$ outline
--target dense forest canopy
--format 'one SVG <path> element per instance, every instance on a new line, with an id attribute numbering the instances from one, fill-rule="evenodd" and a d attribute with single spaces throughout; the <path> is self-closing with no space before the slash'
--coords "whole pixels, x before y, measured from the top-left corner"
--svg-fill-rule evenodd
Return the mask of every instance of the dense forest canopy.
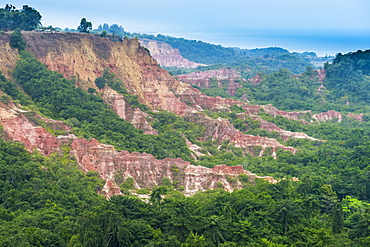
<path id="1" fill-rule="evenodd" d="M 240 70 L 239 67 L 247 65 L 251 69 L 255 71 L 265 71 L 269 73 L 284 68 L 288 68 L 294 73 L 299 73 L 303 72 L 305 68 L 311 65 L 310 61 L 302 54 L 291 53 L 283 48 L 275 47 L 256 49 L 243 49 L 228 47 L 224 47 L 220 45 L 216 45 L 197 40 L 190 40 L 182 38 L 178 38 L 159 34 L 158 35 L 136 34 L 140 38 L 150 39 L 164 42 L 169 44 L 174 48 L 179 49 L 181 55 L 188 60 L 209 65 L 221 64 L 224 66 L 232 66 Z"/>
<path id="2" fill-rule="evenodd" d="M 23 5 L 22 9 L 16 9 L 16 7 L 10 4 L 6 4 L 5 8 L 0 8 L 0 29 L 8 29 L 13 30 L 19 27 L 21 30 L 30 31 L 35 29 L 41 24 L 40 21 L 42 17 L 40 13 L 35 9 L 27 5 Z"/>
<path id="3" fill-rule="evenodd" d="M 221 144 L 214 141 L 199 141 L 204 134 L 204 128 L 169 112 L 153 111 L 139 102 L 137 96 L 130 95 L 123 82 L 107 69 L 94 81 L 97 88 L 110 87 L 120 93 L 130 105 L 147 112 L 152 118 L 151 124 L 160 135 L 156 136 L 145 135 L 131 124 L 119 118 L 102 99 L 100 94 L 92 88 L 86 92 L 75 86 L 76 82 L 48 69 L 29 52 L 19 50 L 20 56 L 11 78 L 7 79 L 0 73 L 1 105 L 14 101 L 47 117 L 63 121 L 71 125 L 73 133 L 80 137 L 95 138 L 103 143 L 115 145 L 116 149 L 151 153 L 158 158 L 179 157 L 198 165 L 212 167 L 217 164 L 241 165 L 246 169 L 261 175 L 271 175 L 281 180 L 274 184 L 258 180 L 250 182 L 247 175 L 238 175 L 244 188 L 230 193 L 222 189 L 200 192 L 192 197 L 185 197 L 173 182 L 164 179 L 156 188 L 147 188 L 148 200 L 144 201 L 134 197 L 141 191 L 132 189 L 132 180 L 126 179 L 120 185 L 123 195 L 112 197 L 108 200 L 98 194 L 105 183 L 96 172 L 81 172 L 75 158 L 70 155 L 68 145 L 62 146 L 60 151 L 48 157 L 42 156 L 37 152 L 29 152 L 18 142 L 9 141 L 3 130 L 0 137 L 0 246 L 222 246 L 370 246 L 370 142 L 369 101 L 369 51 L 359 51 L 343 55 L 339 53 L 332 64 L 326 64 L 327 77 L 323 82 L 316 79 L 316 71 L 308 67 L 300 77 L 292 77 L 288 69 L 283 69 L 271 74 L 263 75 L 262 83 L 255 85 L 245 85 L 237 93 L 245 93 L 256 102 L 271 103 L 287 110 L 300 109 L 322 111 L 328 106 L 344 112 L 353 111 L 365 113 L 364 121 L 360 122 L 350 117 L 343 117 L 341 123 L 335 120 L 319 123 L 306 124 L 279 116 L 274 117 L 261 111 L 257 116 L 286 130 L 303 132 L 318 139 L 314 141 L 303 139 L 284 139 L 277 133 L 265 131 L 259 128 L 259 122 L 250 118 L 239 118 L 238 114 L 243 112 L 242 108 L 235 105 L 224 111 L 203 110 L 209 117 L 226 119 L 243 133 L 275 138 L 285 145 L 297 148 L 296 154 L 278 149 L 278 160 L 268 156 L 254 157 L 225 142 Z M 195 160 L 191 157 L 185 138 L 198 145 L 210 155 Z M 292 181 L 291 177 L 298 177 L 299 181 Z"/>
<path id="4" fill-rule="evenodd" d="M 349 102 L 356 103 L 363 105 L 369 105 L 370 101 L 370 50 L 363 51 L 359 50 L 359 51 L 350 53 L 343 55 L 339 53 L 334 60 L 332 64 L 325 64 L 326 75 L 325 86 L 332 92 L 335 99 L 345 99 Z"/>
<path id="5" fill-rule="evenodd" d="M 237 88 L 234 97 L 227 93 L 228 89 L 227 83 L 221 87 L 216 83 L 211 83 L 211 88 L 199 88 L 201 91 L 210 96 L 219 96 L 238 99 L 245 97 L 253 104 L 272 104 L 282 110 L 312 110 L 315 112 L 321 112 L 331 110 L 350 112 L 369 113 L 370 93 L 370 73 L 369 68 L 370 54 L 370 50 L 365 51 L 359 51 L 343 55 L 339 53 L 332 63 L 326 63 L 324 67 L 326 76 L 323 80 L 318 77 L 318 72 L 310 66 L 302 74 L 295 76 L 287 69 L 281 69 L 278 71 L 270 74 L 264 73 L 259 73 L 260 79 L 259 83 L 253 84 L 248 81 L 242 80 L 235 80 L 243 87 Z"/>

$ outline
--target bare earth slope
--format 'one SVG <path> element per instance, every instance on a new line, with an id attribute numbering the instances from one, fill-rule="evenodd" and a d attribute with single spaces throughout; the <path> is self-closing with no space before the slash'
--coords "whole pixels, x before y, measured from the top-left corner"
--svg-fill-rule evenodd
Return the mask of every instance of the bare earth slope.
<path id="1" fill-rule="evenodd" d="M 202 113 L 203 109 L 226 109 L 233 105 L 240 105 L 245 111 L 245 117 L 258 113 L 261 107 L 234 100 L 207 96 L 189 85 L 178 80 L 159 67 L 157 63 L 135 39 L 122 42 L 112 42 L 107 38 L 97 37 L 89 34 L 69 33 L 44 33 L 24 32 L 23 37 L 27 43 L 27 49 L 31 52 L 50 69 L 61 73 L 67 78 L 75 78 L 78 86 L 84 89 L 93 88 L 97 89 L 94 82 L 97 77 L 101 76 L 105 68 L 110 68 L 123 83 L 130 93 L 138 96 L 140 102 L 147 105 L 153 110 L 167 110 L 185 118 L 189 121 L 200 123 L 206 126 L 206 134 L 221 142 L 228 140 L 234 145 L 248 152 L 248 148 L 252 146 L 262 146 L 260 156 L 267 147 L 273 148 L 273 157 L 277 148 L 285 149 L 294 153 L 295 149 L 291 147 L 286 147 L 274 139 L 263 137 L 247 135 L 234 128 L 227 119 L 212 119 Z M 3 105 L 1 112 L 1 123 L 8 138 L 23 142 L 30 151 L 36 149 L 45 155 L 59 151 L 60 143 L 70 143 L 72 148 L 71 154 L 75 156 L 81 167 L 86 170 L 97 170 L 106 181 L 105 191 L 108 196 L 120 192 L 114 181 L 114 174 L 118 172 L 123 174 L 124 178 L 133 177 L 137 188 L 144 188 L 149 186 L 158 185 L 163 177 L 167 177 L 172 180 L 178 179 L 180 184 L 185 187 L 185 193 L 191 194 L 197 190 L 212 189 L 220 182 L 228 190 L 240 187 L 240 183 L 230 184 L 227 179 L 228 175 L 236 177 L 242 173 L 255 177 L 239 167 L 232 167 L 218 166 L 213 169 L 202 167 L 196 167 L 180 159 L 171 159 L 157 160 L 150 154 L 130 153 L 126 151 L 118 152 L 111 146 L 99 143 L 95 140 L 89 141 L 69 135 L 55 137 L 40 127 L 34 125 L 20 109 L 14 105 Z M 136 127 L 142 129 L 149 134 L 157 134 L 147 120 L 149 116 L 135 108 L 130 107 L 124 99 L 114 91 L 108 88 L 100 90 L 105 101 L 111 105 L 121 118 L 133 122 Z M 10 75 L 10 71 L 14 68 L 18 55 L 17 50 L 10 48 L 8 34 L 0 34 L 0 68 L 6 75 Z M 280 130 L 267 125 L 261 120 L 261 127 L 275 131 Z M 297 134 L 293 133 L 290 137 L 301 138 L 311 138 L 301 133 Z M 61 127 L 64 123 L 55 121 L 55 125 Z M 173 170 L 181 172 L 180 176 L 174 174 Z M 271 111 L 279 112 L 276 108 L 269 107 Z M 63 126 L 68 134 L 68 126 Z"/>
<path id="2" fill-rule="evenodd" d="M 147 39 L 139 39 L 140 44 L 149 50 L 150 50 L 151 56 L 155 59 L 156 59 L 159 64 L 164 67 L 175 67 L 187 69 L 191 68 L 195 68 L 199 66 L 205 66 L 205 64 L 196 63 L 188 60 L 181 56 L 179 50 L 177 49 L 172 48 L 172 46 L 164 42 L 151 40 Z"/>

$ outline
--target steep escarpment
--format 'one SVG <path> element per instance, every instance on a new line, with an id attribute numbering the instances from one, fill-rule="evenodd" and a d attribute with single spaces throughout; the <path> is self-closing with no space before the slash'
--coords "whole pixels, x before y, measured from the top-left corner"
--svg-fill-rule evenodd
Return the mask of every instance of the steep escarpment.
<path id="1" fill-rule="evenodd" d="M 212 169 L 200 166 L 195 166 L 178 158 L 176 159 L 167 158 L 162 160 L 155 159 L 153 155 L 135 152 L 131 153 L 126 151 L 116 152 L 112 146 L 102 144 L 93 139 L 89 141 L 80 138 L 74 140 L 71 146 L 72 153 L 76 156 L 78 162 L 86 171 L 97 170 L 102 178 L 104 178 L 107 182 L 104 188 L 104 192 L 109 196 L 119 193 L 119 188 L 115 181 L 117 177 L 121 176 L 126 179 L 132 177 L 135 189 L 146 188 L 151 188 L 160 185 L 164 179 L 168 179 L 177 185 L 184 187 L 183 193 L 187 195 L 193 195 L 196 191 L 200 191 L 218 188 L 219 184 L 222 184 L 223 188 L 230 191 L 243 186 L 237 179 L 240 174 L 244 174 L 249 176 L 251 180 L 258 178 L 262 178 L 272 182 L 276 182 L 272 177 L 260 177 L 246 171 L 240 166 L 231 167 L 223 166 L 217 166 Z M 231 182 L 230 177 L 234 178 Z"/>
<path id="2" fill-rule="evenodd" d="M 165 110 L 182 117 L 187 121 L 204 126 L 204 133 L 197 140 L 187 141 L 188 149 L 194 149 L 192 156 L 195 160 L 201 156 L 212 155 L 191 142 L 205 142 L 208 136 L 218 145 L 225 143 L 236 147 L 247 153 L 258 156 L 271 155 L 276 158 L 277 148 L 295 153 L 295 148 L 284 146 L 275 139 L 245 134 L 234 127 L 229 120 L 221 118 L 214 119 L 206 115 L 204 111 L 229 111 L 232 106 L 236 105 L 245 111 L 242 115 L 250 118 L 260 112 L 263 106 L 254 105 L 231 99 L 207 96 L 191 86 L 178 80 L 159 67 L 157 63 L 136 40 L 126 40 L 122 42 L 112 42 L 108 39 L 86 34 L 72 33 L 54 33 L 46 34 L 29 32 L 24 34 L 28 49 L 42 62 L 50 69 L 61 73 L 68 78 L 74 78 L 77 86 L 101 96 L 121 118 L 132 123 L 136 128 L 144 130 L 144 133 L 155 135 L 159 133 L 151 126 L 152 117 L 136 107 L 132 107 L 122 94 L 106 86 L 99 89 L 95 83 L 96 78 L 101 77 L 107 67 L 124 86 L 128 93 L 137 96 L 139 101 L 147 106 L 154 112 Z M 133 177 L 136 189 L 159 185 L 163 179 L 167 178 L 185 188 L 185 193 L 191 194 L 198 190 L 202 190 L 216 188 L 221 183 L 224 188 L 230 191 L 235 188 L 240 188 L 240 183 L 233 184 L 228 180 L 228 176 L 237 176 L 242 173 L 253 176 L 239 168 L 216 168 L 212 169 L 199 166 L 195 167 L 188 162 L 178 159 L 168 159 L 159 160 L 150 154 L 140 153 L 131 153 L 127 151 L 118 152 L 111 146 L 100 143 L 93 138 L 89 141 L 71 135 L 70 127 L 62 128 L 65 133 L 61 136 L 45 131 L 44 125 L 39 125 L 35 119 L 37 114 L 32 117 L 27 116 L 28 112 L 22 112 L 21 108 L 5 108 L 4 116 L 8 115 L 13 111 L 17 112 L 2 121 L 6 135 L 11 139 L 23 142 L 29 151 L 36 149 L 46 156 L 54 152 L 60 152 L 61 145 L 71 145 L 71 154 L 75 156 L 80 166 L 87 170 L 97 170 L 106 182 L 105 189 L 107 196 L 119 193 L 119 189 L 115 177 L 118 173 L 124 178 Z M 312 140 L 309 136 L 285 131 L 261 119 L 256 118 L 261 124 L 260 128 L 270 131 L 277 131 L 287 138 L 306 138 Z M 174 174 L 170 167 L 175 167 L 180 171 L 181 176 Z M 18 51 L 11 50 L 15 55 Z M 64 124 L 60 122 L 59 129 Z M 28 132 L 22 133 L 23 128 Z M 44 122 L 51 122 L 43 118 Z M 225 76 L 231 76 L 225 72 Z M 11 126 L 20 126 L 15 128 Z M 269 152 L 265 153 L 268 148 Z"/>
<path id="3" fill-rule="evenodd" d="M 152 57 L 157 60 L 158 63 L 163 67 L 174 67 L 187 69 L 191 68 L 195 68 L 199 66 L 205 66 L 205 64 L 197 63 L 190 61 L 186 59 L 181 56 L 179 50 L 173 48 L 168 44 L 164 42 L 151 40 L 147 39 L 139 39 L 140 44 L 149 50 Z"/>
<path id="4" fill-rule="evenodd" d="M 112 106 L 114 111 L 118 114 L 119 117 L 127 121 L 132 123 L 136 128 L 144 130 L 144 134 L 158 135 L 157 131 L 153 129 L 153 128 L 148 121 L 152 119 L 149 114 L 145 113 L 140 109 L 136 107 L 131 107 L 122 94 L 120 94 L 107 86 L 101 90 L 102 96 L 106 103 Z"/>
<path id="5" fill-rule="evenodd" d="M 123 83 L 128 92 L 138 96 L 139 101 L 154 110 L 166 110 L 181 116 L 191 113 L 195 113 L 208 107 L 212 108 L 230 106 L 234 104 L 242 104 L 244 108 L 248 111 L 256 112 L 259 106 L 250 106 L 245 103 L 227 99 L 209 97 L 187 84 L 177 80 L 168 74 L 168 72 L 158 67 L 157 63 L 135 39 L 122 42 L 112 42 L 108 39 L 86 34 L 70 33 L 55 33 L 45 34 L 28 32 L 23 35 L 27 43 L 27 49 L 34 53 L 36 57 L 50 69 L 61 73 L 68 78 L 76 78 L 77 85 L 85 89 L 90 88 L 96 88 L 95 79 L 101 76 L 105 68 L 109 68 Z M 240 133 L 238 134 L 240 146 L 250 146 L 246 142 L 251 139 Z M 124 112 L 118 108 L 114 107 L 116 112 Z M 189 99 L 193 103 L 189 104 Z"/>
<path id="6" fill-rule="evenodd" d="M 47 131 L 41 126 L 37 126 L 29 119 L 31 114 L 32 117 L 36 115 L 35 113 L 29 112 L 24 111 L 17 107 L 12 103 L 5 104 L 0 102 L 0 123 L 3 129 L 5 136 L 9 139 L 14 141 L 18 141 L 24 143 L 24 147 L 30 151 L 38 150 L 42 155 L 48 155 L 59 150 L 60 146 L 65 138 L 61 136 L 58 138 Z M 69 127 L 62 122 L 45 119 L 47 121 L 51 121 L 63 127 L 67 132 Z M 40 119 L 43 119 L 39 116 L 36 116 Z"/>
<path id="7" fill-rule="evenodd" d="M 200 166 L 195 166 L 178 158 L 174 159 L 168 158 L 161 160 L 156 159 L 153 155 L 144 153 L 123 151 L 119 152 L 115 150 L 113 146 L 100 143 L 95 139 L 87 140 L 83 138 L 76 138 L 73 134 L 69 134 L 71 128 L 63 122 L 43 118 L 34 112 L 22 110 L 11 102 L 0 104 L 0 123 L 3 128 L 3 135 L 10 140 L 22 142 L 30 152 L 36 150 L 42 154 L 47 156 L 56 152 L 62 152 L 61 147 L 66 145 L 70 147 L 70 155 L 74 156 L 82 169 L 86 171 L 97 171 L 106 182 L 101 193 L 108 197 L 121 193 L 116 178 L 120 176 L 126 179 L 132 177 L 134 184 L 134 189 L 151 188 L 160 185 L 165 178 L 176 184 L 183 187 L 184 194 L 188 195 L 192 195 L 197 191 L 219 188 L 221 183 L 223 188 L 229 191 L 242 188 L 242 184 L 238 179 L 239 174 L 244 174 L 248 176 L 251 181 L 256 178 L 260 178 L 265 179 L 271 182 L 277 182 L 271 177 L 260 177 L 244 170 L 241 166 L 230 167 L 224 166 L 217 166 L 212 169 Z M 35 125 L 35 118 L 44 121 L 57 130 L 61 130 L 65 131 L 65 135 L 61 135 L 55 136 L 42 127 Z"/>
<path id="8" fill-rule="evenodd" d="M 0 51 L 1 49 L 0 56 L 0 70 L 8 79 L 11 75 L 11 71 L 14 69 L 17 59 L 18 61 L 18 54 L 17 49 L 13 48 L 11 48 L 9 43 L 10 39 L 9 35 L 8 35 L 4 33 L 0 33 Z"/>
<path id="9" fill-rule="evenodd" d="M 216 119 L 213 119 L 204 115 L 203 113 L 199 113 L 195 114 L 189 114 L 184 118 L 189 121 L 203 124 L 206 130 L 203 138 L 212 137 L 212 140 L 217 140 L 219 144 L 226 141 L 232 144 L 236 147 L 241 147 L 246 153 L 253 153 L 248 147 L 258 146 L 263 147 L 258 155 L 261 156 L 264 154 L 265 149 L 269 147 L 273 149 L 272 156 L 276 159 L 276 149 L 279 148 L 295 153 L 296 149 L 291 147 L 287 147 L 281 144 L 274 139 L 269 138 L 265 137 L 255 136 L 244 134 L 240 131 L 235 128 L 228 120 L 220 118 Z"/>
<path id="10" fill-rule="evenodd" d="M 333 121 L 341 122 L 343 118 L 343 115 L 339 112 L 333 110 L 329 110 L 329 111 L 321 113 L 315 114 L 311 117 L 315 120 L 320 123 L 320 122 Z M 359 114 L 348 113 L 346 116 L 347 117 L 353 118 L 356 120 L 361 122 L 364 114 L 363 113 Z"/>
<path id="11" fill-rule="evenodd" d="M 237 81 L 237 79 L 240 79 L 240 75 L 235 69 L 231 69 L 221 68 L 223 69 L 195 72 L 188 74 L 180 75 L 176 76 L 178 79 L 191 85 L 194 85 L 199 87 L 208 88 L 216 86 L 221 88 L 223 87 L 227 87 L 227 93 L 232 96 L 234 96 L 237 88 L 242 87 Z"/>

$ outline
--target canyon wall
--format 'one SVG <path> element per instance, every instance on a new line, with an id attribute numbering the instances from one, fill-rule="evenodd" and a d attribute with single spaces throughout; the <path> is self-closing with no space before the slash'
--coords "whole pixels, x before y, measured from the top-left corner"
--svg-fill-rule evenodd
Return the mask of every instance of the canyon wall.
<path id="1" fill-rule="evenodd" d="M 200 166 L 195 166 L 179 158 L 174 159 L 168 158 L 161 160 L 156 159 L 153 155 L 144 153 L 123 151 L 119 152 L 115 150 L 113 146 L 100 143 L 95 139 L 87 140 L 83 138 L 77 138 L 72 134 L 69 133 L 70 127 L 62 122 L 43 118 L 35 113 L 22 110 L 11 102 L 7 103 L 0 103 L 0 123 L 3 128 L 3 136 L 7 139 L 24 143 L 26 149 L 31 152 L 35 150 L 46 156 L 56 152 L 61 153 L 61 145 L 70 145 L 70 155 L 75 157 L 78 164 L 85 171 L 97 171 L 106 182 L 101 193 L 107 197 L 114 195 L 121 194 L 120 189 L 116 181 L 116 177 L 120 176 L 126 179 L 133 178 L 134 184 L 134 189 L 151 188 L 160 185 L 162 181 L 166 178 L 178 186 L 182 186 L 184 195 L 192 195 L 198 191 L 202 191 L 221 187 L 228 191 L 242 188 L 242 184 L 237 177 L 242 173 L 248 176 L 250 181 L 259 178 L 267 180 L 272 183 L 277 182 L 271 177 L 261 177 L 244 170 L 241 166 L 228 167 L 224 165 L 216 166 L 212 169 Z M 66 131 L 65 135 L 54 136 L 42 127 L 35 125 L 34 118 L 40 119 L 48 123 L 56 129 Z"/>
<path id="2" fill-rule="evenodd" d="M 200 66 L 206 66 L 205 64 L 197 63 L 188 60 L 181 56 L 179 50 L 172 48 L 172 46 L 164 42 L 151 40 L 147 39 L 139 39 L 140 44 L 149 50 L 152 57 L 163 67 L 174 67 L 186 69 L 193 68 Z"/>
<path id="3" fill-rule="evenodd" d="M 237 88 L 242 86 L 236 80 L 242 80 L 239 73 L 233 69 L 229 69 L 223 68 L 216 70 L 211 70 L 195 72 L 192 73 L 175 76 L 180 80 L 191 85 L 200 87 L 211 88 L 211 81 L 214 80 L 217 82 L 217 87 L 228 87 L 228 91 L 227 91 L 229 95 L 234 96 Z"/>
<path id="4" fill-rule="evenodd" d="M 27 43 L 27 49 L 31 52 L 50 69 L 61 73 L 68 78 L 76 78 L 77 85 L 85 89 L 94 88 L 98 90 L 94 82 L 97 77 L 101 76 L 105 68 L 109 68 L 124 84 L 129 93 L 138 96 L 140 102 L 147 105 L 153 110 L 166 110 L 181 116 L 189 114 L 194 114 L 204 109 L 221 108 L 229 107 L 234 104 L 242 105 L 248 111 L 255 112 L 260 106 L 251 106 L 246 103 L 218 97 L 213 98 L 205 95 L 193 87 L 174 78 L 166 71 L 160 68 L 157 63 L 135 39 L 118 42 L 112 42 L 107 38 L 98 37 L 90 34 L 74 33 L 44 33 L 26 32 L 22 35 Z M 156 134 L 146 120 L 147 116 L 141 112 L 137 112 L 141 117 L 131 113 L 131 121 L 127 113 L 126 104 L 121 97 L 111 91 L 103 93 L 107 102 L 113 105 L 113 109 L 123 118 L 134 123 L 137 127 L 142 128 L 148 133 Z M 249 136 L 235 130 L 226 132 L 235 133 L 234 142 L 243 147 L 258 145 L 256 141 Z M 292 148 L 285 147 L 275 141 L 264 141 L 264 146 L 287 148 L 293 152 Z M 225 126 L 222 128 L 217 127 L 217 132 L 230 129 L 230 124 L 221 120 L 218 126 Z M 252 144 L 247 142 L 252 140 Z"/>
<path id="5" fill-rule="evenodd" d="M 105 68 L 109 68 L 123 82 L 129 93 L 138 96 L 139 101 L 154 110 L 167 110 L 185 118 L 186 120 L 207 126 L 204 138 L 209 135 L 220 143 L 227 141 L 237 147 L 241 148 L 246 152 L 251 152 L 251 147 L 257 146 L 261 147 L 260 156 L 268 148 L 272 148 L 272 156 L 276 157 L 276 149 L 280 148 L 295 153 L 296 149 L 284 146 L 274 139 L 243 134 L 225 119 L 212 119 L 203 113 L 203 109 L 229 111 L 230 106 L 237 105 L 246 111 L 241 115 L 260 121 L 260 127 L 269 131 L 278 131 L 284 139 L 292 137 L 317 140 L 304 134 L 286 131 L 256 116 L 261 110 L 273 116 L 279 115 L 292 119 L 300 120 L 308 124 L 305 119 L 306 115 L 312 115 L 310 111 L 298 112 L 283 112 L 270 105 L 265 106 L 253 105 L 237 100 L 206 96 L 191 86 L 178 80 L 159 67 L 157 63 L 135 39 L 122 42 L 112 42 L 107 38 L 97 37 L 91 34 L 69 33 L 46 33 L 24 32 L 23 36 L 27 44 L 27 49 L 50 69 L 61 73 L 67 78 L 74 78 L 77 86 L 85 89 L 94 88 L 102 94 L 103 98 L 121 118 L 131 122 L 138 128 L 142 129 L 148 134 L 158 134 L 150 125 L 150 116 L 138 108 L 131 107 L 120 94 L 109 88 L 97 89 L 94 80 L 101 76 Z M 106 182 L 104 192 L 106 196 L 121 193 L 114 177 L 120 174 L 125 178 L 132 177 L 135 182 L 135 188 L 145 188 L 159 185 L 165 177 L 184 187 L 184 193 L 190 195 L 200 190 L 213 189 L 221 186 L 229 191 L 241 187 L 240 181 L 231 178 L 236 178 L 241 174 L 246 174 L 252 179 L 258 177 L 238 167 L 217 166 L 212 169 L 193 165 L 180 159 L 170 159 L 158 160 L 149 154 L 141 153 L 117 152 L 113 146 L 102 144 L 93 139 L 88 141 L 82 138 L 77 138 L 70 133 L 70 127 L 62 122 L 43 118 L 10 102 L 1 102 L 0 107 L 0 121 L 5 137 L 11 140 L 22 142 L 29 151 L 37 150 L 45 156 L 60 151 L 61 145 L 71 145 L 71 154 L 76 158 L 78 163 L 85 171 L 96 170 Z M 0 34 L 0 69 L 9 77 L 18 59 L 18 51 L 10 47 L 8 34 Z M 56 136 L 45 130 L 40 124 L 65 132 L 64 135 Z M 336 116 L 329 112 L 316 116 L 317 121 L 333 118 L 325 115 Z M 188 142 L 188 147 L 195 149 L 201 154 L 200 148 Z M 233 72 L 223 71 L 224 76 L 233 76 Z M 362 115 L 347 115 L 360 120 Z M 264 178 L 273 182 L 273 178 Z"/>

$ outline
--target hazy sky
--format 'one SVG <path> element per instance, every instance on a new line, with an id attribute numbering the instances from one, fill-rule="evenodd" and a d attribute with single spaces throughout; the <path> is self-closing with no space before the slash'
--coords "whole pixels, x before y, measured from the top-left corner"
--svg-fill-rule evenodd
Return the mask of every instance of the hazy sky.
<path id="1" fill-rule="evenodd" d="M 21 1 L 20 0 L 3 2 L 3 7 L 8 2 L 20 9 L 24 3 L 38 10 L 43 15 L 42 24 L 57 27 L 77 28 L 82 17 L 93 23 L 93 29 L 104 23 L 122 25 L 128 32 L 159 33 L 200 40 L 225 46 L 238 46 L 244 48 L 251 48 L 271 46 L 277 46 L 285 48 L 291 51 L 314 51 L 320 54 L 333 54 L 340 52 L 355 51 L 359 49 L 370 49 L 370 0 L 224 0 L 189 0 L 185 1 L 167 0 L 143 0 L 139 1 L 115 0 L 98 1 L 94 0 L 66 0 L 62 1 L 36 0 Z"/>

